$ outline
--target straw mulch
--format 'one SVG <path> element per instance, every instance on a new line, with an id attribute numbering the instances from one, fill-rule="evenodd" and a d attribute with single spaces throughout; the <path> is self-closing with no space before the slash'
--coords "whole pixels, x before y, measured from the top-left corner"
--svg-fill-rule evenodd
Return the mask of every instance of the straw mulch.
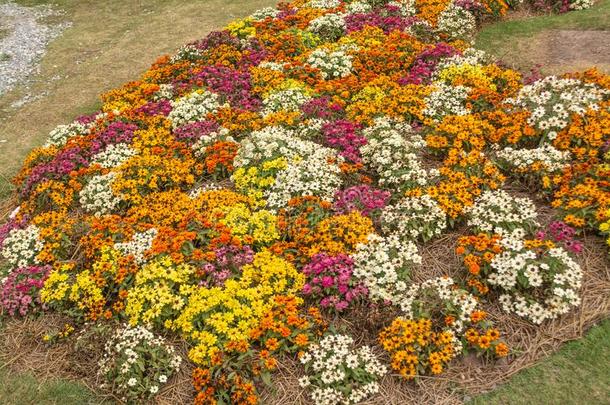
<path id="1" fill-rule="evenodd" d="M 601 320 L 610 317 L 610 263 L 604 241 L 598 236 L 585 234 L 581 239 L 585 249 L 577 258 L 585 273 L 582 290 L 582 303 L 579 308 L 555 321 L 536 326 L 517 317 L 504 314 L 497 304 L 482 303 L 513 352 L 508 358 L 494 362 L 487 362 L 474 356 L 455 360 L 446 372 L 436 377 L 419 377 L 417 381 L 406 382 L 389 374 L 382 381 L 380 393 L 368 400 L 365 404 L 459 404 L 469 397 L 493 389 L 519 371 L 535 364 L 558 349 L 565 342 L 581 338 L 588 329 Z M 43 342 L 42 337 L 50 331 L 60 330 L 69 318 L 50 313 L 37 319 L 9 319 L 3 326 L 0 336 L 0 371 L 7 370 L 12 373 L 32 372 L 41 382 L 52 379 L 61 378 L 79 381 L 100 394 L 101 398 L 115 402 L 120 400 L 108 392 L 98 390 L 100 380 L 96 373 L 98 361 L 101 357 L 105 340 L 103 335 L 84 332 L 80 344 L 76 345 L 76 335 L 52 346 Z M 461 227 L 421 247 L 423 263 L 413 276 L 415 282 L 446 274 L 458 280 L 463 279 L 464 270 L 454 251 L 457 239 L 467 231 Z M 275 405 L 302 404 L 310 403 L 297 381 L 302 373 L 300 365 L 293 359 L 283 359 L 273 379 L 274 388 L 262 387 L 262 403 Z M 359 344 L 374 344 L 378 331 L 396 314 L 383 309 L 361 308 L 341 322 Z M 192 367 L 186 361 L 180 374 L 173 377 L 156 398 L 154 403 L 163 404 L 191 403 L 194 394 L 191 382 Z M 545 201 L 537 201 L 541 224 L 547 224 L 557 217 Z M 186 358 L 187 348 L 184 342 L 173 340 L 176 346 Z M 514 194 L 525 194 L 525 190 L 518 185 L 510 185 Z"/>

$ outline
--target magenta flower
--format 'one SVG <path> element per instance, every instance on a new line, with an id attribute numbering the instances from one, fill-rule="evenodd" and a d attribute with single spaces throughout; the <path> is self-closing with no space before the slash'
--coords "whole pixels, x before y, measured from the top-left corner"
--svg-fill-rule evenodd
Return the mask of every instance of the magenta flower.
<path id="1" fill-rule="evenodd" d="M 389 192 L 372 188 L 371 186 L 365 184 L 365 185 L 354 186 L 338 192 L 335 197 L 334 206 L 335 211 L 341 214 L 356 210 L 360 211 L 364 216 L 369 216 L 375 212 L 380 210 L 387 205 L 391 196 Z"/>
<path id="2" fill-rule="evenodd" d="M 342 254 L 335 256 L 330 256 L 324 253 L 320 253 L 311 258 L 311 262 L 303 268 L 303 272 L 307 277 L 307 281 L 303 287 L 302 292 L 305 295 L 319 300 L 319 304 L 322 308 L 331 309 L 338 311 L 342 311 L 348 308 L 350 304 L 366 296 L 368 291 L 365 286 L 352 278 L 354 262 L 349 256 Z"/>
<path id="3" fill-rule="evenodd" d="M 9 274 L 1 285 L 0 292 L 0 312 L 13 316 L 17 315 L 24 316 L 33 311 L 43 309 L 39 296 L 39 292 L 48 276 L 52 266 L 31 266 L 24 268 L 19 268 L 14 270 Z"/>

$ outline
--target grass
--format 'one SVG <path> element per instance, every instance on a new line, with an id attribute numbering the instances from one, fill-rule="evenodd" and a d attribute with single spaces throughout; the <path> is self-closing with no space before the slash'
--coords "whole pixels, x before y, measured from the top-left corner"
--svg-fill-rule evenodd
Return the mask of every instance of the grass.
<path id="1" fill-rule="evenodd" d="M 610 396 L 610 320 L 606 320 L 599 325 L 591 329 L 584 338 L 567 344 L 557 353 L 544 360 L 536 366 L 521 372 L 515 376 L 506 384 L 491 393 L 477 397 L 471 403 L 472 405 L 533 404 L 597 404 L 608 403 Z"/>
<path id="2" fill-rule="evenodd" d="M 514 14 L 514 18 L 485 26 L 476 36 L 476 47 L 499 57 L 504 61 L 518 68 L 532 67 L 531 61 L 536 61 L 546 49 L 540 49 L 540 40 L 542 36 L 552 34 L 553 30 L 571 30 L 604 31 L 610 30 L 610 0 L 599 0 L 594 6 L 589 9 L 557 15 L 533 16 L 523 12 Z"/>
<path id="3" fill-rule="evenodd" d="M 4 28 L 0 27 L 0 40 L 8 36 L 9 34 L 9 30 Z"/>
<path id="4" fill-rule="evenodd" d="M 83 385 L 78 383 L 64 380 L 53 380 L 42 383 L 30 374 L 11 375 L 4 371 L 0 370 L 0 403 L 7 405 L 24 405 L 53 404 L 72 405 L 101 404 L 103 402 L 97 398 L 93 392 Z"/>
<path id="5" fill-rule="evenodd" d="M 0 98 L 0 140 L 7 139 L 7 143 L 0 143 L 0 199 L 12 192 L 8 180 L 15 173 L 28 151 L 41 144 L 50 130 L 59 124 L 68 122 L 78 115 L 94 111 L 99 107 L 98 94 L 135 78 L 159 55 L 173 51 L 186 42 L 203 37 L 206 33 L 238 16 L 245 15 L 256 9 L 273 4 L 273 0 L 249 0 L 239 1 L 203 0 L 195 2 L 172 0 L 104 0 L 54 0 L 74 25 L 51 44 L 41 64 L 41 72 L 28 87 L 21 87 Z M 493 392 L 473 399 L 472 404 L 581 403 L 604 403 L 610 396 L 610 362 L 610 320 L 592 329 L 582 340 L 570 343 L 538 365 L 516 375 L 505 385 Z M 528 17 L 524 19 L 501 22 L 484 28 L 477 37 L 477 47 L 504 56 L 520 42 L 553 29 L 610 30 L 610 0 L 603 0 L 592 9 L 555 16 Z M 40 381 L 30 374 L 12 374 L 0 363 L 0 404 L 89 404 L 102 402 L 88 388 L 79 383 L 63 380 Z M 20 108 L 10 106 L 28 94 L 35 95 L 45 92 L 49 94 Z M 52 3 L 48 1 L 18 0 L 19 4 L 30 5 Z"/>
<path id="6" fill-rule="evenodd" d="M 213 29 L 219 28 L 236 17 L 243 16 L 263 7 L 274 5 L 275 0 L 201 0 L 197 1 L 173 0 L 57 0 L 49 1 L 17 0 L 19 4 L 26 5 L 55 4 L 67 13 L 64 18 L 72 22 L 72 26 L 50 44 L 40 66 L 42 72 L 27 86 L 22 86 L 0 98 L 0 140 L 5 140 L 0 146 L 0 199 L 6 198 L 13 190 L 10 180 L 16 173 L 28 152 L 41 144 L 50 131 L 57 125 L 71 122 L 78 115 L 94 111 L 99 106 L 98 101 L 99 94 L 135 79 L 160 55 L 172 52 L 187 42 L 203 37 Z M 18 108 L 12 107 L 26 96 L 38 98 Z"/>

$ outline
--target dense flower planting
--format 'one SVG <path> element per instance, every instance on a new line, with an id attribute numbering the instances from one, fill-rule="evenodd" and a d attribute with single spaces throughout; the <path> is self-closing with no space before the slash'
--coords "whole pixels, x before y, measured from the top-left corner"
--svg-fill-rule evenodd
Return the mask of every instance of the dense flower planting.
<path id="1" fill-rule="evenodd" d="M 501 0 L 466 1 L 440 0 L 295 0 L 251 15 L 180 49 L 176 56 L 160 58 L 140 79 L 104 94 L 102 110 L 53 130 L 44 146 L 31 152 L 15 180 L 20 204 L 0 231 L 0 251 L 5 264 L 1 279 L 0 309 L 9 316 L 50 309 L 67 313 L 76 321 L 128 323 L 108 344 L 100 372 L 127 398 L 142 398 L 155 394 L 181 365 L 163 335 L 187 341 L 197 403 L 255 404 L 283 357 L 299 358 L 303 366 L 301 384 L 318 403 L 356 403 L 379 391 L 378 379 L 390 368 L 408 381 L 424 374 L 440 375 L 462 352 L 471 351 L 490 358 L 507 356 L 510 351 L 480 305 L 498 302 L 504 311 L 537 324 L 560 317 L 579 305 L 583 272 L 573 257 L 583 249 L 577 234 L 584 232 L 610 233 L 610 78 L 594 70 L 526 82 L 520 74 L 493 62 L 470 44 L 480 21 L 501 17 L 509 6 Z M 465 264 L 456 275 L 415 282 L 422 265 L 421 247 L 459 225 L 468 229 L 454 248 Z M 353 347 L 354 339 L 340 327 L 342 317 L 363 316 L 370 307 L 388 314 L 371 346 Z M 543 227 L 532 199 L 512 192 L 508 181 L 539 191 L 559 216 Z M 569 2 L 569 9 L 585 7 L 587 2 Z"/>

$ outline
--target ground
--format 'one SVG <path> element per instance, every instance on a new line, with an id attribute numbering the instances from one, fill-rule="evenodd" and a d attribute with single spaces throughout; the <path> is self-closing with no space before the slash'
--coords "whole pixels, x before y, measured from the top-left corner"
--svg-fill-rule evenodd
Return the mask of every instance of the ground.
<path id="1" fill-rule="evenodd" d="M 275 2 L 268 0 L 231 1 L 211 0 L 192 2 L 174 0 L 106 1 L 57 0 L 58 5 L 74 25 L 51 44 L 41 64 L 41 73 L 28 84 L 0 98 L 0 164 L 0 196 L 7 197 L 11 189 L 8 181 L 30 149 L 39 145 L 51 129 L 59 124 L 68 122 L 77 115 L 95 110 L 99 94 L 122 83 L 135 78 L 159 55 L 173 51 L 183 44 L 198 38 L 234 18 Z M 544 64 L 546 73 L 557 73 L 596 65 L 610 73 L 610 0 L 602 0 L 594 9 L 557 16 L 534 17 L 521 14 L 508 21 L 486 27 L 478 37 L 477 45 L 518 69 L 527 70 L 537 64 Z M 610 385 L 607 378 L 610 371 L 607 359 L 610 355 L 610 320 L 590 330 L 584 338 L 568 344 L 536 366 L 518 373 L 506 384 L 490 393 L 473 399 L 472 403 L 602 403 L 610 397 Z M 69 404 L 98 403 L 103 401 L 84 385 L 70 381 L 70 375 L 42 373 L 40 365 L 57 361 L 53 353 L 37 358 L 38 367 L 25 368 L 28 372 L 17 375 L 9 372 L 19 360 L 0 346 L 0 404 L 55 403 Z M 29 330 L 28 338 L 36 342 L 43 330 Z M 16 108 L 25 97 L 35 98 L 39 95 L 43 96 Z M 23 0 L 17 3 L 28 5 L 49 3 Z M 47 353 L 46 348 L 39 344 L 40 353 Z"/>
<path id="2" fill-rule="evenodd" d="M 524 11 L 513 14 L 505 21 L 488 25 L 478 34 L 476 46 L 495 55 L 511 67 L 523 70 L 527 70 L 538 64 L 543 65 L 543 74 L 559 74 L 567 71 L 580 70 L 594 66 L 607 73 L 610 73 L 610 0 L 600 0 L 593 8 L 581 11 L 576 11 L 560 15 L 533 16 Z"/>

